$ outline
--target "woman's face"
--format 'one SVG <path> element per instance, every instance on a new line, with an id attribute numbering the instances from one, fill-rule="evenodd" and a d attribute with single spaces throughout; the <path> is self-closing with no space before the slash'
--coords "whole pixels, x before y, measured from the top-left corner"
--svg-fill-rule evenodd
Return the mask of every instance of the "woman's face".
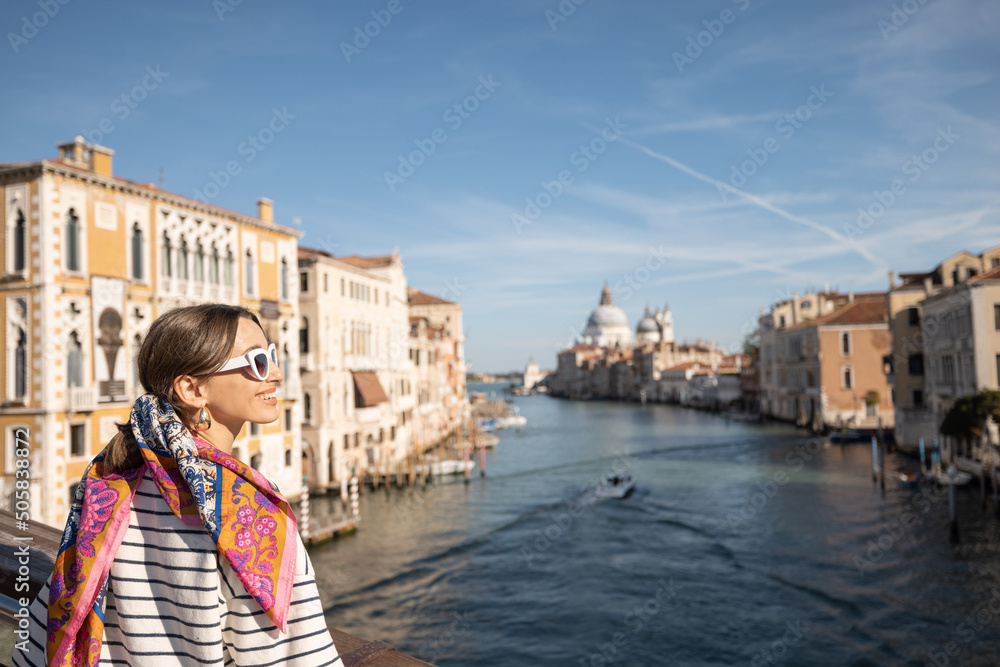
<path id="1" fill-rule="evenodd" d="M 263 381 L 257 379 L 248 367 L 218 373 L 206 380 L 204 385 L 208 401 L 206 406 L 211 415 L 212 421 L 226 427 L 235 435 L 242 427 L 244 422 L 267 423 L 275 421 L 279 416 L 278 402 L 275 394 L 277 385 L 285 378 L 277 364 L 271 362 L 267 378 Z M 250 319 L 241 316 L 233 347 L 229 359 L 240 356 L 253 349 L 267 349 L 269 344 L 261 328 Z"/>

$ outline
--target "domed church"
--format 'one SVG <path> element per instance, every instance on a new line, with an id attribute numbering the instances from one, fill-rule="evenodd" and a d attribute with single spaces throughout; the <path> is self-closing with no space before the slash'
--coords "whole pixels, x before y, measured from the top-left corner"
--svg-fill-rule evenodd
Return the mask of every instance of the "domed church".
<path id="1" fill-rule="evenodd" d="M 636 336 L 636 346 L 666 342 L 674 342 L 673 323 L 672 314 L 668 306 L 663 311 L 657 310 L 654 315 L 647 304 L 644 316 L 637 325 Z"/>
<path id="2" fill-rule="evenodd" d="M 613 299 L 609 287 L 605 285 L 602 292 L 599 305 L 591 314 L 579 342 L 585 344 L 591 344 L 601 347 L 619 347 L 623 349 L 629 349 L 632 345 L 632 332 L 626 315 L 622 309 L 614 305 Z"/>

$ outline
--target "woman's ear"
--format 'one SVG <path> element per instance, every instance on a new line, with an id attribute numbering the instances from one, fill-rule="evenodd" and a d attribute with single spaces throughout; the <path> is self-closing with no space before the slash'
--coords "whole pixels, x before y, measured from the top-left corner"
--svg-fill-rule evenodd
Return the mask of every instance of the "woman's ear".
<path id="1" fill-rule="evenodd" d="M 207 397 L 204 388 L 199 380 L 189 375 L 183 375 L 175 378 L 173 385 L 174 393 L 178 400 L 184 407 L 196 410 L 204 405 Z"/>

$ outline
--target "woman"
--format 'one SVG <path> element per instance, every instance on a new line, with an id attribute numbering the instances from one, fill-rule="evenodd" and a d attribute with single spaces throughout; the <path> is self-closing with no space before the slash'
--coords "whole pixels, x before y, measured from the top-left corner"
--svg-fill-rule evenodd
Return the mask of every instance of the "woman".
<path id="1" fill-rule="evenodd" d="M 229 454 L 245 422 L 270 423 L 280 416 L 274 391 L 284 377 L 256 316 L 242 307 L 207 304 L 173 310 L 153 322 L 138 354 L 139 381 L 147 393 L 135 402 L 129 421 L 89 466 L 77 491 L 51 578 L 32 605 L 29 651 L 14 650 L 13 664 L 18 667 L 49 665 L 277 665 L 319 667 L 341 661 L 326 626 L 310 560 L 297 533 L 295 516 L 277 488 L 259 473 Z"/>

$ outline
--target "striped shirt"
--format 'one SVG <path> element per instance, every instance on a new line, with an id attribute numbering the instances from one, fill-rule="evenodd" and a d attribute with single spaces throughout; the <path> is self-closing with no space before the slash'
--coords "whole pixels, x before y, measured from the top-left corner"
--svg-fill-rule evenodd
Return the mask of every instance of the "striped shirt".
<path id="1" fill-rule="evenodd" d="M 305 667 L 342 666 L 324 618 L 312 566 L 301 539 L 297 540 L 296 568 L 288 619 L 288 634 L 282 634 L 247 591 L 204 528 L 184 525 L 172 512 L 147 472 L 138 486 L 132 504 L 129 528 L 110 568 L 100 665 L 206 666 Z M 15 648 L 12 662 L 15 667 L 44 667 L 49 586 L 48 581 L 30 608 L 30 635 L 27 652 Z"/>

